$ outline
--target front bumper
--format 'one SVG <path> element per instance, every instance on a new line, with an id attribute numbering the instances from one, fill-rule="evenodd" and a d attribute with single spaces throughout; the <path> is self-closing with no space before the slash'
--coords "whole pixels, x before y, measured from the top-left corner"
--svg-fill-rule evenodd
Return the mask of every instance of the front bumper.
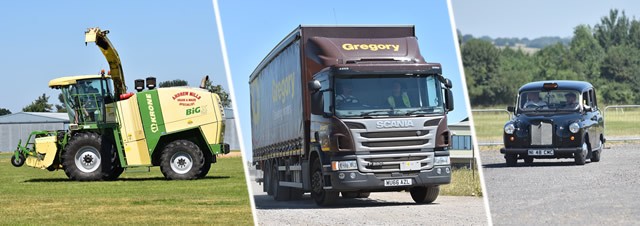
<path id="1" fill-rule="evenodd" d="M 324 174 L 330 178 L 331 186 L 324 189 L 336 191 L 356 191 L 365 192 L 388 191 L 394 191 L 405 190 L 412 187 L 421 187 L 428 186 L 449 184 L 451 180 L 451 169 L 450 165 L 444 165 L 442 166 L 436 166 L 429 170 L 423 170 L 416 173 L 404 172 L 393 173 L 392 176 L 378 176 L 374 173 L 362 173 L 357 170 L 343 171 L 332 171 L 326 168 Z M 384 181 L 391 179 L 412 179 L 412 185 L 406 186 L 385 186 Z M 344 173 L 343 179 L 340 179 L 339 174 Z M 352 173 L 356 176 L 354 178 L 350 177 Z M 439 170 L 441 174 L 437 174 Z"/>
<path id="2" fill-rule="evenodd" d="M 572 158 L 574 154 L 580 153 L 583 149 L 580 147 L 559 148 L 547 147 L 531 147 L 529 148 L 501 148 L 499 153 L 506 154 L 517 154 L 520 158 L 524 157 L 543 158 Z M 544 156 L 536 155 L 529 155 L 527 151 L 531 149 L 550 149 L 554 151 L 554 155 L 542 155 Z"/>

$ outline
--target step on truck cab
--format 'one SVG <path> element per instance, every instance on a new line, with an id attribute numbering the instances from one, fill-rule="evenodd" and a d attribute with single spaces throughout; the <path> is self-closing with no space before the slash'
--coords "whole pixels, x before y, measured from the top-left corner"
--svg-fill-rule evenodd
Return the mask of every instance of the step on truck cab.
<path id="1" fill-rule="evenodd" d="M 308 191 L 318 205 L 333 204 L 341 193 L 343 198 L 366 198 L 372 192 L 408 190 L 417 203 L 431 203 L 438 197 L 439 185 L 450 183 L 451 173 L 449 154 L 450 134 L 447 124 L 447 113 L 453 110 L 453 99 L 450 80 L 443 77 L 441 65 L 437 63 L 427 63 L 420 53 L 413 26 L 303 26 L 298 27 L 273 49 L 250 76 L 252 127 L 253 164 L 263 172 L 264 190 L 278 200 L 298 199 Z"/>

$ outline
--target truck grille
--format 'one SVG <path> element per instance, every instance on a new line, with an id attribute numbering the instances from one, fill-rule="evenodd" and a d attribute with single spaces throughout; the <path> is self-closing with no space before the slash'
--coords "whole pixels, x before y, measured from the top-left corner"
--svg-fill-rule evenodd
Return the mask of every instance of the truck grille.
<path id="1" fill-rule="evenodd" d="M 532 124 L 530 127 L 531 137 L 531 145 L 552 145 L 553 131 L 553 127 L 551 123 L 545 122 L 541 122 L 537 125 Z"/>
<path id="2" fill-rule="evenodd" d="M 368 147 L 390 147 L 405 146 L 409 146 L 422 145 L 427 143 L 429 142 L 428 138 L 423 140 L 412 140 L 392 141 L 387 141 L 367 142 L 362 142 L 362 145 Z"/>
<path id="3" fill-rule="evenodd" d="M 361 136 L 367 138 L 378 138 L 399 137 L 417 137 L 428 134 L 430 130 L 413 130 L 409 131 L 400 131 L 380 132 L 367 132 L 361 133 Z"/>
<path id="4" fill-rule="evenodd" d="M 365 155 L 361 155 L 357 157 L 359 172 L 370 173 L 370 172 L 377 173 L 383 173 L 400 172 L 400 165 L 404 164 L 408 161 L 420 161 L 421 165 L 420 170 L 427 170 L 433 168 L 434 156 L 434 152 L 423 152 L 409 155 L 403 154 L 387 154 Z"/>

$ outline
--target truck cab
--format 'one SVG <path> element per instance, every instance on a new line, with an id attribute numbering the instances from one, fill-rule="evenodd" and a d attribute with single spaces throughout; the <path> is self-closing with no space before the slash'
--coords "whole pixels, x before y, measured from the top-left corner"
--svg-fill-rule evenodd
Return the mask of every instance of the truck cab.
<path id="1" fill-rule="evenodd" d="M 531 164 L 537 158 L 541 159 L 558 158 L 574 158 L 576 165 L 584 165 L 587 158 L 594 162 L 599 162 L 605 140 L 603 135 L 604 123 L 602 114 L 597 104 L 595 89 L 590 83 L 581 81 L 540 81 L 526 84 L 520 88 L 516 100 L 516 106 L 508 107 L 508 111 L 513 112 L 515 116 L 504 125 L 504 147 L 499 151 L 504 155 L 507 166 L 516 166 L 518 159 L 524 159 L 524 163 Z"/>

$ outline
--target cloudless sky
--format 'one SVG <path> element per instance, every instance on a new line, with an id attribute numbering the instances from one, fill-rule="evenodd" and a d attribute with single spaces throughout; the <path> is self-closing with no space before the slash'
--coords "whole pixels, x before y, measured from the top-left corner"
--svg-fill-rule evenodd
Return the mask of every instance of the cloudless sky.
<path id="1" fill-rule="evenodd" d="M 227 85 L 213 7 L 211 1 L 38 1 L 1 1 L 0 10 L 0 108 L 7 108 L 16 113 L 44 93 L 50 96 L 49 103 L 58 103 L 59 90 L 48 89 L 48 82 L 52 79 L 59 77 L 92 74 L 98 74 L 101 69 L 108 70 L 108 63 L 96 45 L 91 43 L 86 47 L 84 43 L 84 32 L 90 27 L 99 27 L 104 30 L 110 30 L 108 36 L 121 58 L 124 73 L 129 92 L 134 92 L 133 83 L 135 79 L 153 76 L 159 81 L 178 79 L 187 80 L 191 86 L 198 86 L 204 75 L 209 75 L 214 84 Z"/>
<path id="2" fill-rule="evenodd" d="M 472 34 L 475 38 L 487 35 L 493 38 L 500 37 L 536 38 L 543 36 L 573 37 L 573 28 L 581 24 L 594 25 L 600 22 L 600 18 L 609 15 L 609 10 L 615 8 L 625 12 L 629 18 L 640 17 L 640 1 L 630 0 L 573 0 L 569 1 L 553 0 L 526 1 L 522 0 L 491 0 L 487 1 L 469 0 L 451 0 L 457 28 L 464 34 Z"/>
<path id="3" fill-rule="evenodd" d="M 443 67 L 443 74 L 452 80 L 454 86 L 455 110 L 450 114 L 449 122 L 454 123 L 467 117 L 465 99 L 463 95 L 459 69 L 446 1 L 441 0 L 435 1 L 341 1 L 333 0 L 304 4 L 300 1 L 247 1 L 236 0 L 232 1 L 220 1 L 220 11 L 229 60 L 231 74 L 235 89 L 236 99 L 245 148 L 247 157 L 251 159 L 250 94 L 248 80 L 251 73 L 262 60 L 284 37 L 301 24 L 414 24 L 422 54 L 428 62 L 440 62 Z"/>

